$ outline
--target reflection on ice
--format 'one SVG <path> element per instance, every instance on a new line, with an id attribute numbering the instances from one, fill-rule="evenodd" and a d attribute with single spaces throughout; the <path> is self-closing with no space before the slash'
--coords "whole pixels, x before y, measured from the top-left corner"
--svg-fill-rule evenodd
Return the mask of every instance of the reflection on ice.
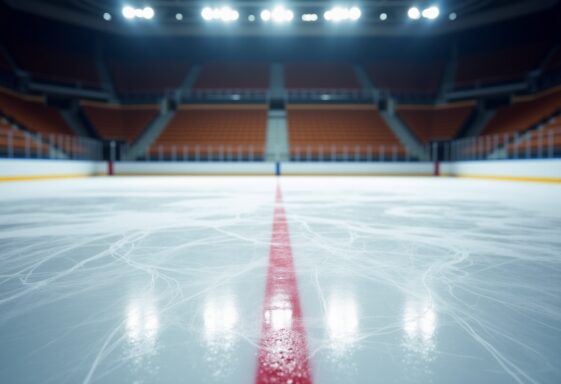
<path id="1" fill-rule="evenodd" d="M 428 298 L 421 299 L 415 298 L 411 298 L 406 301 L 403 312 L 403 329 L 404 333 L 403 342 L 403 346 L 406 351 L 414 353 L 416 356 L 412 357 L 430 362 L 434 358 L 435 346 L 435 336 L 437 325 L 437 313 L 433 302 Z"/>
<path id="2" fill-rule="evenodd" d="M 327 305 L 325 317 L 326 329 L 329 342 L 329 347 L 335 354 L 342 354 L 353 349 L 358 341 L 359 323 L 357 304 L 355 295 L 348 291 L 340 291 L 338 290 L 331 293 L 327 300 Z"/>
<path id="3" fill-rule="evenodd" d="M 154 349 L 156 344 L 160 322 L 158 312 L 154 301 L 151 296 L 133 298 L 129 303 L 126 312 L 126 328 L 127 338 L 129 342 L 138 352 L 147 353 Z"/>
<path id="4" fill-rule="evenodd" d="M 149 293 L 142 296 L 135 296 L 131 297 L 127 305 L 125 315 L 126 347 L 124 352 L 125 358 L 132 363 L 129 374 L 135 377 L 134 382 L 141 383 L 151 376 L 155 375 L 159 368 L 153 364 L 157 361 L 153 358 L 158 352 L 158 339 L 160 328 L 160 314 L 153 295 Z"/>
<path id="5" fill-rule="evenodd" d="M 292 327 L 293 314 L 292 305 L 287 295 L 283 293 L 281 293 L 273 296 L 271 303 L 271 309 L 267 309 L 264 314 L 266 324 L 270 325 L 272 330 L 291 329 Z"/>
<path id="6" fill-rule="evenodd" d="M 207 343 L 215 347 L 220 347 L 225 350 L 231 348 L 237 333 L 236 328 L 239 318 L 237 304 L 234 297 L 231 293 L 225 293 L 227 294 L 208 296 L 204 304 L 203 322 L 204 326 L 204 336 Z"/>
<path id="7" fill-rule="evenodd" d="M 229 289 L 225 291 L 215 292 L 207 296 L 203 305 L 202 334 L 205 346 L 205 360 L 208 364 L 208 367 L 214 379 L 221 380 L 229 376 L 236 365 L 237 357 L 235 352 L 241 332 L 239 329 L 240 325 L 240 316 L 238 304 L 236 297 Z"/>

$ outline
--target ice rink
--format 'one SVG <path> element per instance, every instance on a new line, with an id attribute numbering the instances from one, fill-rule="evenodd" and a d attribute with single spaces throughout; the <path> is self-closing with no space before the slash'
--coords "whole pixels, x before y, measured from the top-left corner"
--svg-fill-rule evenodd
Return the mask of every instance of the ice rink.
<path id="1" fill-rule="evenodd" d="M 457 384 L 490 383 L 561 383 L 561 185 L 445 178 L 287 177 L 99 178 L 0 184 L 0 383 L 376 383 Z"/>

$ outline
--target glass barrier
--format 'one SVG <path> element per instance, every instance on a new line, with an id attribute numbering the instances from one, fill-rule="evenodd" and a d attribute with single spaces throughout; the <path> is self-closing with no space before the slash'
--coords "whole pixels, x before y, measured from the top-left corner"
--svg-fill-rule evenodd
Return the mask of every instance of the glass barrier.
<path id="1" fill-rule="evenodd" d="M 451 161 L 474 160 L 526 159 L 533 159 L 552 158 L 561 156 L 561 126 L 541 128 L 523 133 L 508 133 L 475 137 L 461 139 L 443 144 L 443 159 Z"/>
<path id="2" fill-rule="evenodd" d="M 103 160 L 103 146 L 100 141 L 88 138 L 55 134 L 44 134 L 34 133 L 14 128 L 0 128 L 0 157 L 6 158 L 45 159 L 86 160 Z"/>

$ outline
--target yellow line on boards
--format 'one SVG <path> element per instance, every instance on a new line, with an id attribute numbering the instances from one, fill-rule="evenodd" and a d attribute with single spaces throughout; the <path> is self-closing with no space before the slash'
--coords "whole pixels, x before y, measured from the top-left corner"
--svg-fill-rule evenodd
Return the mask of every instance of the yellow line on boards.
<path id="1" fill-rule="evenodd" d="M 458 175 L 442 175 L 444 176 L 457 177 L 464 178 L 477 179 L 492 180 L 505 181 L 528 182 L 551 183 L 561 183 L 561 178 L 532 177 L 520 176 L 507 176 L 485 175 L 468 175 L 460 174 Z"/>
<path id="2" fill-rule="evenodd" d="M 66 174 L 64 175 L 36 175 L 14 176 L 0 176 L 0 182 L 4 182 L 27 181 L 50 180 L 64 179 L 81 178 L 85 178 L 93 176 L 100 176 L 102 175 L 80 174 Z"/>

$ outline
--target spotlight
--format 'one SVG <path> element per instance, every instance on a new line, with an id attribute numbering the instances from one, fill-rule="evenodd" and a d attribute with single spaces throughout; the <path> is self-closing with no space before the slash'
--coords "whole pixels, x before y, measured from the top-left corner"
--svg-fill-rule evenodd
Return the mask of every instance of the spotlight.
<path id="1" fill-rule="evenodd" d="M 178 21 L 182 21 L 183 19 L 183 14 L 181 13 L 177 13 L 175 16 L 176 20 Z"/>
<path id="2" fill-rule="evenodd" d="M 142 14 L 145 19 L 149 20 L 153 18 L 155 14 L 154 9 L 151 7 L 146 7 L 142 10 Z"/>
<path id="3" fill-rule="evenodd" d="M 106 12 L 106 13 L 103 14 L 103 19 L 107 21 L 110 21 L 112 18 L 111 14 Z"/>
<path id="4" fill-rule="evenodd" d="M 303 14 L 301 17 L 302 21 L 307 22 L 314 22 L 318 20 L 318 15 L 314 13 L 310 14 Z"/>
<path id="5" fill-rule="evenodd" d="M 273 10 L 271 14 L 272 20 L 275 22 L 279 23 L 284 22 L 288 22 L 292 21 L 293 17 L 294 16 L 292 11 L 284 8 L 283 6 L 278 6 L 273 9 Z"/>
<path id="6" fill-rule="evenodd" d="M 381 13 L 379 17 L 381 21 L 386 21 L 388 17 L 387 13 Z"/>
<path id="7" fill-rule="evenodd" d="M 361 10 L 357 7 L 347 8 L 337 7 L 339 6 L 327 10 L 324 14 L 324 20 L 333 22 L 350 21 L 354 21 L 358 20 L 361 16 Z"/>
<path id="8" fill-rule="evenodd" d="M 440 12 L 439 8 L 436 6 L 430 6 L 422 11 L 422 16 L 425 18 L 432 20 L 437 19 L 440 13 Z"/>
<path id="9" fill-rule="evenodd" d="M 122 10 L 122 12 L 123 16 L 127 19 L 133 19 L 135 16 L 135 9 L 130 6 L 124 6 Z"/>
<path id="10" fill-rule="evenodd" d="M 253 22 L 254 22 L 256 18 L 255 15 L 251 14 L 248 16 L 248 21 Z"/>
<path id="11" fill-rule="evenodd" d="M 201 12 L 202 18 L 206 21 L 212 21 L 219 20 L 225 23 L 235 21 L 239 19 L 239 13 L 238 11 L 227 6 L 224 6 L 220 8 L 215 8 L 205 7 Z"/>
<path id="12" fill-rule="evenodd" d="M 155 15 L 155 11 L 152 7 L 138 8 L 134 8 L 128 5 L 127 5 L 122 8 L 122 13 L 125 18 L 130 20 L 135 18 L 148 20 L 152 19 Z"/>
<path id="13" fill-rule="evenodd" d="M 454 12 L 453 12 L 449 14 L 449 20 L 453 21 L 457 19 L 457 14 Z"/>
<path id="14" fill-rule="evenodd" d="M 263 10 L 260 15 L 261 19 L 266 22 L 268 22 L 271 18 L 271 12 L 268 10 Z"/>
<path id="15" fill-rule="evenodd" d="M 361 16 L 361 10 L 357 7 L 353 7 L 349 10 L 348 14 L 351 21 L 355 21 L 359 19 Z"/>
<path id="16" fill-rule="evenodd" d="M 413 20 L 417 20 L 420 19 L 421 15 L 421 14 L 420 10 L 416 7 L 410 7 L 408 11 L 408 17 Z"/>
<path id="17" fill-rule="evenodd" d="M 260 15 L 262 20 L 265 22 L 272 21 L 276 23 L 283 23 L 292 21 L 294 17 L 293 10 L 287 9 L 283 6 L 277 6 L 271 10 L 267 9 L 263 10 Z"/>
<path id="18" fill-rule="evenodd" d="M 209 21 L 213 19 L 213 17 L 214 13 L 212 9 L 208 7 L 206 7 L 201 11 L 201 15 L 202 17 L 205 21 Z"/>
<path id="19" fill-rule="evenodd" d="M 223 22 L 227 22 L 236 21 L 239 17 L 239 12 L 236 10 L 234 10 L 229 7 L 225 6 L 220 9 L 219 13 L 219 17 Z"/>

